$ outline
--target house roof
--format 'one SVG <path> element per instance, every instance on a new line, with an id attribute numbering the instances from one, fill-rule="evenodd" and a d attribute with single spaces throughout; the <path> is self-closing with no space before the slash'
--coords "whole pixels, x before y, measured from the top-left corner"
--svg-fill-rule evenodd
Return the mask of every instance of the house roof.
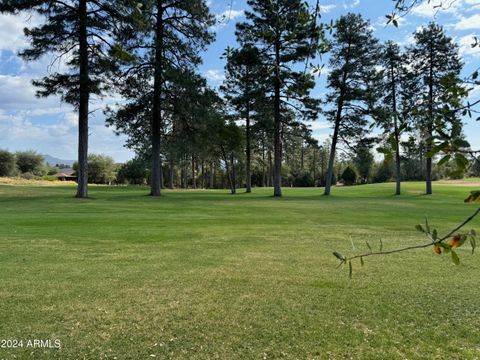
<path id="1" fill-rule="evenodd" d="M 75 172 L 73 169 L 69 168 L 65 168 L 63 169 L 59 169 L 57 173 L 53 176 L 62 177 L 73 177 L 75 176 Z"/>

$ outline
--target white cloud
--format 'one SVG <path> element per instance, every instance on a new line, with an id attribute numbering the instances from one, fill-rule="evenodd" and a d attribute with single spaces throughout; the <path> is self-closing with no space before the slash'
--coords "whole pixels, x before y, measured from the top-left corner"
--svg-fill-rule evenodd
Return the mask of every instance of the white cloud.
<path id="1" fill-rule="evenodd" d="M 18 21 L 18 16 L 14 15 L 0 15 L 0 49 L 7 50 L 11 50 L 12 52 L 16 52 L 27 44 L 26 40 L 23 34 L 23 29 L 25 25 Z"/>
<path id="2" fill-rule="evenodd" d="M 460 10 L 462 9 L 462 1 L 454 0 L 431 0 L 430 2 L 424 1 L 419 4 L 412 9 L 412 14 L 422 17 L 431 18 L 437 15 L 439 12 L 444 13 L 448 13 L 458 15 Z"/>
<path id="3" fill-rule="evenodd" d="M 230 9 L 216 15 L 216 24 L 211 28 L 216 31 L 225 26 L 231 21 L 233 21 L 243 16 L 244 15 L 244 11 L 242 10 L 238 10 Z"/>
<path id="4" fill-rule="evenodd" d="M 18 76 L 0 75 L 0 108 L 7 111 L 29 111 L 57 107 L 59 104 L 59 99 L 54 97 L 43 99 L 39 99 L 35 97 L 35 88 L 30 81 L 32 81 L 31 77 L 25 76 Z"/>
<path id="5" fill-rule="evenodd" d="M 1 14 L 0 17 L 0 50 L 9 50 L 13 52 L 16 52 L 28 45 L 27 40 L 24 35 L 23 30 L 26 27 L 31 27 L 40 24 L 39 17 L 40 16 L 23 13 L 19 15 Z"/>
<path id="6" fill-rule="evenodd" d="M 222 82 L 225 78 L 223 71 L 216 69 L 210 69 L 205 72 L 205 77 L 209 80 L 213 82 Z"/>
<path id="7" fill-rule="evenodd" d="M 473 86 L 473 88 L 469 93 L 469 99 L 472 101 L 477 99 L 480 98 L 480 85 L 475 85 L 477 86 Z"/>
<path id="8" fill-rule="evenodd" d="M 232 10 L 227 10 L 222 13 L 217 15 L 217 19 L 220 20 L 228 21 L 230 20 L 234 20 L 239 17 L 243 16 L 244 12 L 243 10 L 236 10 L 230 9 Z"/>
<path id="9" fill-rule="evenodd" d="M 319 130 L 330 129 L 332 128 L 332 124 L 328 122 L 324 121 L 313 121 L 315 122 L 308 123 L 308 127 L 312 130 L 314 131 Z"/>
<path id="10" fill-rule="evenodd" d="M 70 105 L 61 103 L 58 97 L 52 97 L 39 99 L 35 97 L 35 89 L 31 82 L 31 78 L 27 76 L 12 76 L 0 75 L 0 142 L 3 149 L 5 147 L 13 151 L 31 149 L 65 159 L 76 159 L 77 141 L 78 115 Z M 133 157 L 133 153 L 122 147 L 125 137 L 117 137 L 112 130 L 105 127 L 103 116 L 100 111 L 90 116 L 90 152 L 104 153 L 113 157 L 118 161 L 125 161 Z M 92 109 L 96 106 L 103 107 L 104 103 L 92 104 Z"/>
<path id="11" fill-rule="evenodd" d="M 345 1 L 344 1 L 342 5 L 344 9 L 350 9 L 355 7 L 359 5 L 360 4 L 360 0 L 353 0 L 352 2 L 347 4 Z"/>
<path id="12" fill-rule="evenodd" d="M 480 55 L 480 46 L 472 47 L 472 45 L 475 41 L 474 40 L 475 34 L 471 34 L 459 38 L 457 42 L 459 46 L 459 49 L 460 55 L 464 56 L 469 55 Z"/>
<path id="13" fill-rule="evenodd" d="M 459 30 L 480 29 L 480 14 L 475 14 L 475 15 L 468 17 L 464 17 L 462 16 L 460 21 L 455 24 L 455 30 Z"/>
<path id="14" fill-rule="evenodd" d="M 330 136 L 330 135 L 326 133 L 313 133 L 312 136 L 315 139 L 320 143 L 318 144 L 322 144 L 331 137 Z"/>
<path id="15" fill-rule="evenodd" d="M 72 124 L 65 113 L 64 117 L 57 121 L 47 124 L 43 122 L 38 122 L 28 116 L 26 112 L 9 113 L 2 112 L 0 115 L 0 134 L 8 134 L 8 141 L 11 143 L 38 142 L 48 147 L 53 146 L 64 146 L 64 151 L 71 152 L 75 147 L 71 145 L 75 143 L 75 133 L 76 123 Z"/>
<path id="16" fill-rule="evenodd" d="M 405 46 L 409 46 L 415 43 L 415 39 L 413 33 L 407 33 L 403 38 L 403 39 L 398 42 L 399 45 L 405 47 Z"/>
<path id="17" fill-rule="evenodd" d="M 323 5 L 320 5 L 320 12 L 323 13 L 328 13 L 334 9 L 335 7 L 336 9 L 336 5 L 332 4 L 327 4 Z"/>

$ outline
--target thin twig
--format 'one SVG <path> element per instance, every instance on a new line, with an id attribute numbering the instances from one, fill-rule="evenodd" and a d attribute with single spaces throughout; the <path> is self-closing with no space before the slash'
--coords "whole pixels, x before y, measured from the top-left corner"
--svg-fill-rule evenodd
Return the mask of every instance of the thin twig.
<path id="1" fill-rule="evenodd" d="M 480 206 L 476 211 L 463 222 L 452 230 L 446 235 L 439 239 L 425 244 L 410 246 L 398 249 L 386 251 L 371 252 L 353 256 L 345 259 L 344 262 L 350 261 L 354 259 L 366 257 L 376 255 L 386 255 L 416 249 L 424 248 L 438 244 L 442 243 L 444 241 L 449 238 L 455 233 L 466 225 L 477 216 L 480 212 Z"/>

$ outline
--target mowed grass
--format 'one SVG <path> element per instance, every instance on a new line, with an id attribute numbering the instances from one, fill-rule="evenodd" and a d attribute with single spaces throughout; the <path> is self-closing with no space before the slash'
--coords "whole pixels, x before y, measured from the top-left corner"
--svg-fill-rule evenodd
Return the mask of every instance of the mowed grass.
<path id="1" fill-rule="evenodd" d="M 353 279 L 349 280 L 347 268 L 337 268 L 338 261 L 331 254 L 335 249 L 351 255 L 353 242 L 357 252 L 366 251 L 365 239 L 377 248 L 381 238 L 385 250 L 426 241 L 413 227 L 427 216 L 442 235 L 464 220 L 477 206 L 462 202 L 472 187 L 434 184 L 434 196 L 423 196 L 424 183 L 407 183 L 401 197 L 392 196 L 393 184 L 335 188 L 331 198 L 322 197 L 320 189 L 285 189 L 282 199 L 271 198 L 272 189 L 254 189 L 252 194 L 229 195 L 227 191 L 166 191 L 160 199 L 148 198 L 146 188 L 122 187 L 91 187 L 89 200 L 74 199 L 72 187 L 0 186 L 0 339 L 61 339 L 62 349 L 0 349 L 0 359 L 382 359 L 480 359 L 480 255 L 471 255 L 469 246 L 459 249 L 461 266 L 452 265 L 449 256 L 436 256 L 430 248 L 401 254 L 366 259 L 364 268 L 354 262 Z M 480 229 L 480 218 L 467 227 Z"/>

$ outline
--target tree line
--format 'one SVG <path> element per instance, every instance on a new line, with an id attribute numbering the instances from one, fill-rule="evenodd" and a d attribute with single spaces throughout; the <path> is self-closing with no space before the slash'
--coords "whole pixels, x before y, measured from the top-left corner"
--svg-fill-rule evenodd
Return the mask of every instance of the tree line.
<path id="1" fill-rule="evenodd" d="M 439 164 L 450 170 L 450 175 L 457 176 L 476 153 L 471 151 L 463 133 L 461 117 L 471 111 L 464 103 L 470 89 L 460 75 L 463 64 L 458 54 L 458 47 L 441 26 L 432 22 L 416 31 L 413 44 L 404 49 L 389 40 L 383 45 L 374 37 L 369 22 L 360 15 L 350 13 L 329 24 L 322 24 L 319 5 L 312 8 L 302 0 L 249 0 L 245 20 L 236 24 L 236 45 L 225 50 L 225 79 L 218 90 L 211 88 L 198 72 L 202 51 L 214 41 L 215 18 L 204 0 L 183 0 L 168 2 L 157 0 L 121 0 L 114 2 L 103 0 L 5 0 L 0 5 L 0 12 L 17 14 L 23 11 L 37 12 L 44 21 L 39 25 L 25 30 L 30 46 L 18 54 L 31 62 L 49 53 L 55 54 L 54 61 L 65 62 L 67 71 L 53 73 L 35 82 L 39 96 L 61 95 L 62 100 L 75 106 L 79 113 L 78 180 L 77 197 L 86 197 L 88 180 L 88 123 L 90 99 L 114 92 L 121 95 L 123 101 L 106 109 L 106 123 L 118 133 L 127 135 L 127 146 L 136 152 L 137 158 L 128 163 L 130 170 L 140 169 L 147 161 L 151 196 L 159 196 L 164 186 L 212 187 L 220 172 L 224 177 L 222 181 L 235 193 L 238 186 L 245 185 L 247 193 L 254 186 L 273 186 L 274 196 L 282 196 L 282 185 L 312 184 L 324 187 L 325 196 L 330 194 L 332 185 L 341 177 L 345 183 L 372 181 L 373 177 L 397 179 L 396 193 L 400 194 L 402 181 L 421 176 L 426 181 L 426 193 L 431 194 L 436 169 L 433 162 L 437 154 L 443 154 Z M 330 122 L 334 130 L 330 142 L 319 144 L 306 124 L 317 119 L 321 114 Z M 311 95 L 322 67 L 315 64 L 321 55 L 329 53 L 327 82 L 328 94 L 320 100 Z M 373 150 L 384 154 L 387 164 L 378 164 L 372 176 Z"/>

